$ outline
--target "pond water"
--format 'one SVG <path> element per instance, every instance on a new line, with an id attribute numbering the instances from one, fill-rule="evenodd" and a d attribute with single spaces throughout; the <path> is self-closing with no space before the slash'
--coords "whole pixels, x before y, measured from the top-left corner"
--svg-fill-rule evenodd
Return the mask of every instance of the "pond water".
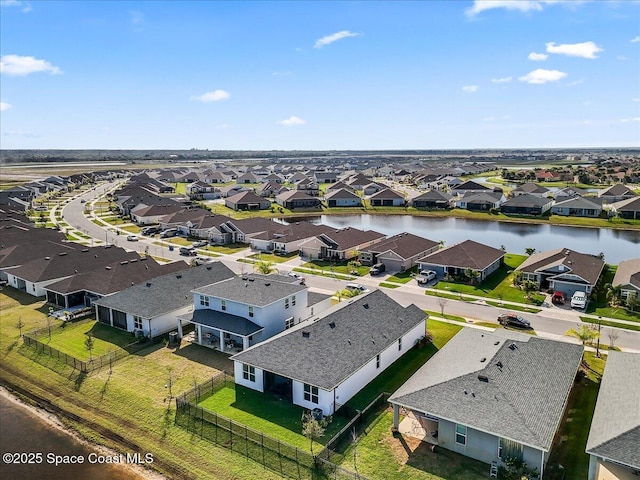
<path id="1" fill-rule="evenodd" d="M 597 228 L 587 228 L 540 224 L 525 224 L 474 220 L 446 217 L 416 217 L 409 215 L 363 215 L 325 215 L 303 219 L 339 228 L 350 226 L 365 230 L 370 229 L 389 235 L 394 235 L 406 231 L 422 237 L 437 241 L 443 240 L 447 246 L 469 239 L 498 248 L 504 246 L 507 252 L 524 254 L 526 248 L 534 248 L 539 251 L 561 248 L 570 248 L 579 252 L 597 255 L 603 252 L 607 263 L 616 264 L 623 260 L 640 257 L 640 231 Z"/>

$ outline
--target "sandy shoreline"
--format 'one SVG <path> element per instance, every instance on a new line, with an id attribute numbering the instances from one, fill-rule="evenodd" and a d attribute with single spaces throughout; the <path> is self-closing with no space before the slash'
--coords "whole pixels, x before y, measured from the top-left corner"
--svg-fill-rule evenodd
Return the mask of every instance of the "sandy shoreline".
<path id="1" fill-rule="evenodd" d="M 8 400 L 13 404 L 25 410 L 45 423 L 50 427 L 71 437 L 80 443 L 84 446 L 96 451 L 100 454 L 112 456 L 121 453 L 104 446 L 92 443 L 83 438 L 76 432 L 64 425 L 57 416 L 23 401 L 14 395 L 4 387 L 0 386 L 0 396 Z M 119 468 L 130 471 L 139 477 L 148 480 L 167 480 L 167 478 L 156 472 L 138 465 L 125 463 L 119 465 Z"/>

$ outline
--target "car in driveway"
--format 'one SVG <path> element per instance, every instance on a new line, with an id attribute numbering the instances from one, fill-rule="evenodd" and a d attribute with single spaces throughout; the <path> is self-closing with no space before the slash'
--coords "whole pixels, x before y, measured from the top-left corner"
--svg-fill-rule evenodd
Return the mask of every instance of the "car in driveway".
<path id="1" fill-rule="evenodd" d="M 370 271 L 370 275 L 377 275 L 385 271 L 386 267 L 384 263 L 376 263 L 371 267 Z"/>
<path id="2" fill-rule="evenodd" d="M 532 328 L 529 321 L 517 314 L 512 312 L 508 312 L 498 316 L 498 324 L 505 326 L 510 326 L 519 328 L 528 329 Z"/>
<path id="3" fill-rule="evenodd" d="M 573 308 L 582 309 L 586 307 L 587 300 L 586 293 L 583 291 L 577 291 L 573 293 L 570 304 L 572 309 Z"/>
<path id="4" fill-rule="evenodd" d="M 555 291 L 552 296 L 552 303 L 557 305 L 561 305 L 565 303 L 566 299 L 564 292 L 559 291 Z"/>
<path id="5" fill-rule="evenodd" d="M 208 245 L 208 241 L 206 240 L 199 240 L 201 241 L 196 241 L 192 243 L 192 247 L 197 248 L 203 247 Z"/>
<path id="6" fill-rule="evenodd" d="M 416 276 L 416 280 L 418 284 L 423 285 L 425 285 L 436 278 L 438 274 L 434 271 L 430 270 L 425 270 L 420 273 L 420 275 Z"/>
<path id="7" fill-rule="evenodd" d="M 144 235 L 154 235 L 161 232 L 162 231 L 161 227 L 149 226 L 150 227 L 145 227 L 141 229 L 141 234 Z"/>
<path id="8" fill-rule="evenodd" d="M 135 235 L 128 235 L 127 237 L 127 241 L 133 242 L 137 242 L 139 240 L 137 236 Z"/>
<path id="9" fill-rule="evenodd" d="M 363 293 L 371 291 L 361 284 L 351 283 L 350 283 L 346 285 L 346 289 L 352 291 L 358 291 L 361 293 Z"/>
<path id="10" fill-rule="evenodd" d="M 179 252 L 180 255 L 189 256 L 196 256 L 197 252 L 195 248 L 183 246 L 184 247 L 180 247 Z"/>

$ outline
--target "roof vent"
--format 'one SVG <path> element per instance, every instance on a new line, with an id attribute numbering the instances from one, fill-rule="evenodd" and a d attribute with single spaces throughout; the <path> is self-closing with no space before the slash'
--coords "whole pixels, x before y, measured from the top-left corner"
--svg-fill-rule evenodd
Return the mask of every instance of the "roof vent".
<path id="1" fill-rule="evenodd" d="M 468 393 L 466 389 L 463 390 L 463 391 L 466 396 Z"/>
<path id="2" fill-rule="evenodd" d="M 500 369 L 504 368 L 503 367 L 503 363 L 500 361 L 499 360 L 496 364 L 496 366 Z"/>
<path id="3" fill-rule="evenodd" d="M 110 266 L 106 266 L 105 268 L 106 270 L 110 270 L 113 268 Z"/>
<path id="4" fill-rule="evenodd" d="M 151 287 L 152 283 L 151 282 L 147 282 L 146 285 L 147 287 Z"/>
<path id="5" fill-rule="evenodd" d="M 302 331 L 302 334 L 303 338 L 309 338 L 310 336 L 310 332 L 308 331 Z"/>
<path id="6" fill-rule="evenodd" d="M 183 275 L 179 274 L 177 276 L 176 274 L 176 279 L 179 279 L 183 277 L 181 276 Z"/>
<path id="7" fill-rule="evenodd" d="M 49 260 L 52 258 L 48 256 L 44 258 L 46 259 L 44 260 Z"/>
<path id="8" fill-rule="evenodd" d="M 485 383 L 488 383 L 489 381 L 488 377 L 484 375 L 478 375 L 478 380 Z"/>
<path id="9" fill-rule="evenodd" d="M 212 267 L 211 266 L 207 266 L 206 268 L 207 270 L 211 270 Z"/>
<path id="10" fill-rule="evenodd" d="M 363 304 L 363 307 L 366 309 L 370 308 L 369 307 L 369 305 L 370 304 L 367 303 Z"/>
<path id="11" fill-rule="evenodd" d="M 569 255 L 570 254 L 570 250 L 565 250 L 565 255 Z"/>
<path id="12" fill-rule="evenodd" d="M 329 327 L 332 329 L 334 329 L 336 326 L 335 321 L 334 323 L 333 321 L 329 323 Z"/>
<path id="13" fill-rule="evenodd" d="M 67 252 L 63 252 L 58 254 L 60 255 L 58 256 L 66 256 L 67 254 Z"/>
<path id="14" fill-rule="evenodd" d="M 268 282 L 264 282 L 266 283 L 264 285 L 268 287 L 269 286 L 272 284 Z"/>
<path id="15" fill-rule="evenodd" d="M 474 392 L 472 392 L 471 396 L 472 394 L 472 398 L 473 396 L 475 399 L 476 396 Z"/>
<path id="16" fill-rule="evenodd" d="M 131 263 L 137 262 L 139 260 L 137 259 L 131 259 L 130 262 Z"/>
<path id="17" fill-rule="evenodd" d="M 517 345 L 515 343 L 511 343 L 508 348 L 513 351 L 516 349 L 517 349 Z"/>
<path id="18" fill-rule="evenodd" d="M 248 278 L 249 283 L 250 282 L 254 282 L 256 280 L 253 278 Z"/>
<path id="19" fill-rule="evenodd" d="M 501 342 L 498 341 L 494 342 L 494 346 L 495 344 L 496 346 L 500 344 L 499 343 Z"/>
<path id="20" fill-rule="evenodd" d="M 350 339 L 347 339 L 348 344 L 351 345 L 352 344 Z"/>
<path id="21" fill-rule="evenodd" d="M 129 263 L 128 261 L 122 261 L 121 260 L 120 265 L 125 265 Z"/>
<path id="22" fill-rule="evenodd" d="M 78 271 L 76 268 L 74 271 L 77 275 Z"/>
<path id="23" fill-rule="evenodd" d="M 131 285 L 132 286 L 134 286 L 134 282 L 132 280 Z"/>
<path id="24" fill-rule="evenodd" d="M 82 248 L 81 252 L 87 252 L 90 250 L 87 248 L 83 249 Z"/>
<path id="25" fill-rule="evenodd" d="M 486 357 L 484 357 L 480 359 L 481 364 L 482 363 L 486 362 Z"/>

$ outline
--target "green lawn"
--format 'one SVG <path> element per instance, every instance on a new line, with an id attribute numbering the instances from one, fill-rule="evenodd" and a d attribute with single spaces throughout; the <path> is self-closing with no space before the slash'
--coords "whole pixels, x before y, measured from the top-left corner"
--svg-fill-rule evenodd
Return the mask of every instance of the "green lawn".
<path id="1" fill-rule="evenodd" d="M 248 249 L 250 247 L 246 244 L 236 243 L 235 244 L 223 245 L 210 245 L 202 249 L 212 252 L 216 252 L 222 254 L 229 254 L 236 253 L 240 251 Z"/>
<path id="2" fill-rule="evenodd" d="M 429 314 L 431 316 L 435 316 L 449 320 L 465 323 L 467 322 L 465 318 L 460 316 L 448 314 L 446 312 L 443 316 L 440 311 L 435 311 L 425 310 L 425 312 Z"/>
<path id="3" fill-rule="evenodd" d="M 185 195 L 186 193 L 186 187 L 187 183 L 181 182 L 177 183 L 174 183 L 173 185 L 175 189 L 175 193 L 178 194 Z"/>
<path id="4" fill-rule="evenodd" d="M 379 285 L 379 286 L 392 289 L 398 288 L 402 285 L 395 283 L 381 282 Z"/>
<path id="5" fill-rule="evenodd" d="M 313 260 L 315 261 L 308 262 L 302 265 L 302 267 L 312 269 L 321 270 L 324 272 L 331 272 L 350 275 L 352 274 L 352 267 L 348 266 L 346 261 L 336 262 L 331 262 L 323 260 Z M 370 267 L 364 266 L 360 266 L 355 269 L 357 272 L 357 276 L 363 276 L 369 273 Z"/>
<path id="6" fill-rule="evenodd" d="M 219 414 L 305 451 L 309 451 L 310 442 L 302 433 L 302 415 L 306 409 L 271 395 L 258 392 L 239 385 L 226 385 L 198 404 L 204 408 Z M 319 443 L 324 443 L 330 439 L 349 421 L 341 416 L 334 416 L 331 424 L 327 426 L 324 436 L 319 439 Z"/>
<path id="7" fill-rule="evenodd" d="M 121 230 L 125 230 L 124 231 L 136 234 L 140 233 L 141 229 L 141 227 L 134 225 L 127 225 L 129 226 L 125 226 L 121 227 Z"/>
<path id="8" fill-rule="evenodd" d="M 391 411 L 387 411 L 379 417 L 377 424 L 360 439 L 357 445 L 356 463 L 358 472 L 370 479 L 401 480 L 482 480 L 488 478 L 489 466 L 483 463 L 450 451 L 440 448 L 437 453 L 431 452 L 426 443 L 416 439 L 400 437 L 396 438 L 391 435 L 391 428 L 393 424 L 393 415 Z M 354 471 L 353 446 L 345 452 L 341 466 L 352 471 Z"/>
<path id="9" fill-rule="evenodd" d="M 118 349 L 135 341 L 135 339 L 131 333 L 126 332 L 102 324 L 94 320 L 82 320 L 77 322 L 56 322 L 57 326 L 52 326 L 52 332 L 50 341 L 46 333 L 37 339 L 50 346 L 81 360 L 88 360 L 90 356 L 88 351 L 85 345 L 85 341 L 89 332 L 94 336 L 94 347 L 91 354 L 94 358 Z"/>
<path id="10" fill-rule="evenodd" d="M 487 304 L 495 307 L 508 309 L 511 310 L 520 311 L 528 313 L 538 313 L 543 310 L 537 308 L 527 307 L 517 305 L 505 304 L 500 302 L 490 301 L 486 301 Z"/>
<path id="11" fill-rule="evenodd" d="M 412 280 L 417 274 L 418 270 L 418 265 L 412 268 L 403 272 L 399 272 L 389 277 L 385 281 L 395 283 L 405 284 Z"/>
<path id="12" fill-rule="evenodd" d="M 470 302 L 476 301 L 476 298 L 464 296 L 460 293 L 455 294 L 453 293 L 445 293 L 432 291 L 427 289 L 424 294 L 427 295 L 438 297 L 455 300 Z"/>
<path id="13" fill-rule="evenodd" d="M 613 322 L 605 320 L 600 321 L 595 318 L 584 316 L 580 316 L 580 320 L 583 322 L 598 325 L 596 324 L 601 324 L 601 326 L 615 327 L 627 329 L 627 330 L 640 331 L 640 325 L 621 324 L 616 322 Z"/>
<path id="14" fill-rule="evenodd" d="M 283 254 L 277 255 L 269 253 L 258 253 L 250 255 L 248 258 L 257 260 L 268 261 L 276 263 L 282 263 L 287 261 L 298 256 L 298 252 L 293 252 L 295 253 Z"/>

